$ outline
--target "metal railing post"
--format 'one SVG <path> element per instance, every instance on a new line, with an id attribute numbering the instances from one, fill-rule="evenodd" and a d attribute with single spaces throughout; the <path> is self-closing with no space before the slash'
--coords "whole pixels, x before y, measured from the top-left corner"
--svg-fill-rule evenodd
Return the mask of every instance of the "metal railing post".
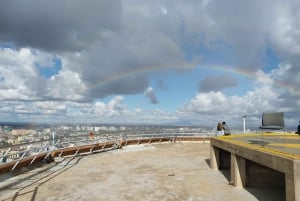
<path id="1" fill-rule="evenodd" d="M 17 161 L 14 165 L 11 170 L 11 172 L 14 171 L 14 170 L 20 162 L 20 160 L 22 160 L 30 149 L 32 145 L 31 143 L 27 148 L 27 149 Z"/>
<path id="2" fill-rule="evenodd" d="M 36 159 L 38 154 L 39 154 L 43 151 L 46 146 L 47 148 L 47 143 L 46 145 L 42 147 L 39 151 L 34 157 L 30 163 L 31 166 Z"/>
<path id="3" fill-rule="evenodd" d="M 7 154 L 11 151 L 11 147 L 9 148 L 8 149 L 1 157 L 0 160 L 1 161 L 4 163 L 4 160 L 2 160 L 7 158 Z M 5 162 L 6 162 L 6 161 L 5 160 Z"/>

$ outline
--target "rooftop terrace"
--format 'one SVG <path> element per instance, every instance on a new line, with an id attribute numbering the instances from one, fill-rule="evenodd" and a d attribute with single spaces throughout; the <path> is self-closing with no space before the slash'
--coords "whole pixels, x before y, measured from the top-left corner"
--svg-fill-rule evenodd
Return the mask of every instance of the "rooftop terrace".
<path id="1" fill-rule="evenodd" d="M 235 135 L 213 138 L 202 134 L 197 136 L 196 134 L 146 135 L 107 138 L 105 142 L 101 139 L 94 139 L 74 141 L 69 141 L 68 146 L 45 151 L 43 147 L 41 152 L 0 165 L 0 200 L 138 200 L 226 200 L 260 200 L 264 201 L 275 200 L 281 201 L 285 200 L 285 189 L 281 188 L 254 186 L 242 186 L 245 188 L 235 188 L 235 184 L 231 185 L 232 177 L 232 171 L 225 168 L 215 172 L 210 168 L 211 162 L 210 139 L 214 146 L 219 146 L 230 151 L 235 149 L 234 153 L 242 153 L 246 150 L 254 150 L 260 153 L 267 153 L 292 160 L 299 160 L 299 135 L 269 133 L 265 135 L 257 134 L 247 134 Z"/>
<path id="2" fill-rule="evenodd" d="M 96 154 L 80 155 L 69 157 L 57 158 L 55 166 L 53 163 L 43 167 L 43 171 L 38 168 L 7 180 L 1 183 L 2 187 L 0 194 L 0 200 L 109 200 L 113 201 L 120 200 L 144 200 L 148 201 L 157 200 L 186 200 L 190 201 L 217 200 L 245 201 L 270 200 L 279 200 L 285 195 L 281 192 L 273 189 L 251 188 L 235 188 L 229 184 L 229 171 L 214 171 L 209 168 L 209 144 L 207 141 L 199 142 L 188 142 L 164 143 L 133 145 L 124 146 L 120 149 Z"/>

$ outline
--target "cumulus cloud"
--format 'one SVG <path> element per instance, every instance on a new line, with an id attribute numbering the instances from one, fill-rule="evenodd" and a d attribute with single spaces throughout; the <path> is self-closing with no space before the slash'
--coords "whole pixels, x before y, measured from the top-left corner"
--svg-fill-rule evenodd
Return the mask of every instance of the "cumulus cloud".
<path id="1" fill-rule="evenodd" d="M 1 100 L 25 100 L 38 98 L 33 94 L 37 91 L 36 87 L 42 86 L 44 82 L 42 78 L 39 78 L 37 70 L 35 63 L 39 61 L 38 55 L 32 54 L 31 50 L 27 48 L 23 48 L 18 51 L 15 51 L 11 49 L 5 48 L 0 48 L 0 74 L 2 78 L 0 84 Z M 40 79 L 40 85 L 35 86 L 30 86 L 34 88 L 30 88 L 29 83 L 33 80 Z"/>
<path id="2" fill-rule="evenodd" d="M 295 108 L 299 107 L 299 102 L 292 102 L 283 96 L 289 86 L 279 80 L 285 76 L 287 71 L 291 67 L 284 65 L 280 65 L 269 73 L 265 73 L 260 70 L 256 71 L 256 75 L 257 79 L 253 81 L 256 87 L 252 90 L 248 91 L 245 95 L 240 96 L 234 95 L 227 95 L 220 91 L 199 92 L 188 102 L 184 106 L 178 110 L 178 115 L 188 119 L 202 119 L 213 126 L 216 121 L 221 120 L 225 120 L 235 124 L 241 119 L 242 114 L 258 115 L 252 119 L 256 120 L 255 125 L 259 125 L 260 116 L 259 115 L 267 111 L 281 111 L 291 113 L 299 112 L 300 110 Z M 285 105 L 289 102 L 292 105 Z"/>
<path id="3" fill-rule="evenodd" d="M 0 48 L 0 78 L 1 76 L 0 86 L 1 100 L 22 100 L 26 101 L 53 100 L 66 100 L 81 101 L 88 98 L 82 96 L 84 85 L 81 81 L 79 75 L 75 72 L 63 70 L 54 75 L 48 79 L 43 77 L 39 68 L 44 66 L 53 67 L 53 60 L 55 57 L 44 52 L 33 50 L 29 48 L 22 48 L 19 50 L 15 50 L 7 48 Z"/>
<path id="4" fill-rule="evenodd" d="M 151 104 L 155 104 L 159 103 L 159 102 L 156 96 L 153 88 L 152 87 L 148 87 L 145 91 L 144 93 L 146 97 L 148 97 L 151 103 Z"/>

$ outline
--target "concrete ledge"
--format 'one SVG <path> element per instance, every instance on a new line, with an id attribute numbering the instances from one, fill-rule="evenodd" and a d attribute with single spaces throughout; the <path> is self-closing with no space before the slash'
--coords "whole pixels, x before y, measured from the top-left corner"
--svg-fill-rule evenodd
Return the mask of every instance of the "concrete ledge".
<path id="1" fill-rule="evenodd" d="M 230 156 L 230 179 L 233 185 L 237 187 L 241 186 L 242 187 L 247 185 L 247 177 L 252 176 L 251 171 L 255 171 L 257 179 L 253 181 L 253 177 L 251 178 L 253 182 L 260 182 L 259 180 L 264 176 L 269 175 L 265 178 L 272 180 L 272 177 L 277 176 L 277 178 L 283 178 L 286 191 L 286 201 L 300 201 L 300 160 L 296 157 L 292 157 L 288 154 L 277 153 L 276 151 L 271 151 L 262 147 L 253 147 L 249 146 L 245 143 L 239 142 L 232 140 L 226 140 L 226 138 L 211 138 L 211 148 L 210 163 L 212 169 L 219 169 L 222 165 L 223 167 L 229 152 Z M 263 180 L 266 184 L 274 183 L 271 181 Z M 280 182 L 276 185 L 281 186 Z M 249 165 L 252 164 L 252 167 Z"/>

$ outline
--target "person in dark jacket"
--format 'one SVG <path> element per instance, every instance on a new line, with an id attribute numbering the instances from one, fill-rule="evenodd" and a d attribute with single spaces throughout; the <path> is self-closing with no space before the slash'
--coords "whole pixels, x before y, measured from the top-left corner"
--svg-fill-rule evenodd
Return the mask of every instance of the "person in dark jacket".
<path id="1" fill-rule="evenodd" d="M 300 120 L 298 125 L 296 134 L 300 135 Z"/>
<path id="2" fill-rule="evenodd" d="M 229 128 L 226 123 L 225 121 L 223 122 L 222 123 L 223 128 L 224 132 L 224 135 L 230 135 L 231 134 L 229 130 Z"/>

